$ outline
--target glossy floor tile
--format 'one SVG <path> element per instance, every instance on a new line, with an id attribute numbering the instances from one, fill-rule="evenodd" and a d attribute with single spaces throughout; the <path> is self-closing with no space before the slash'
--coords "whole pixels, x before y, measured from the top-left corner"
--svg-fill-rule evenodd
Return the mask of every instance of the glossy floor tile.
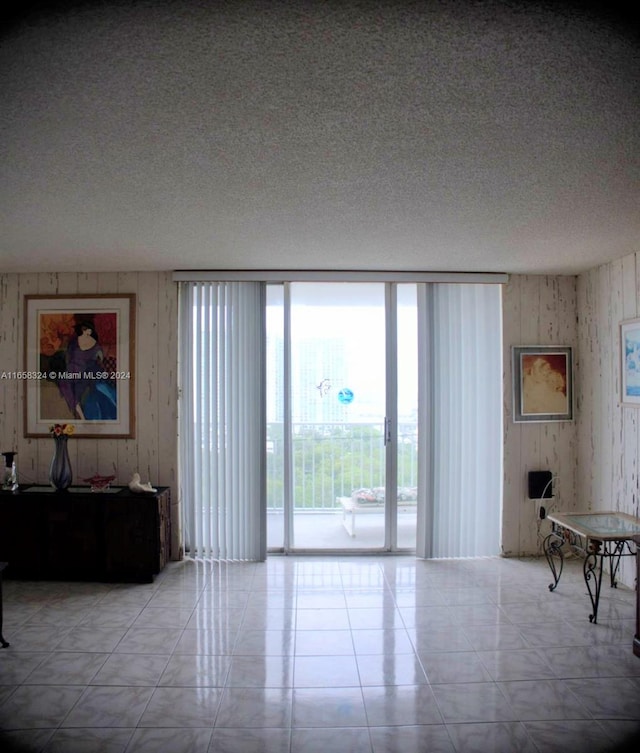
<path id="1" fill-rule="evenodd" d="M 172 563 L 149 585 L 4 581 L 4 634 L 11 646 L 0 651 L 0 750 L 27 753 L 499 753 L 610 752 L 640 749 L 640 659 L 631 652 L 635 621 L 635 591 L 603 585 L 598 624 L 589 623 L 590 606 L 579 561 L 568 561 L 556 592 L 548 591 L 550 575 L 545 559 L 416 560 L 410 557 L 273 557 L 262 563 L 225 563 L 203 560 Z"/>

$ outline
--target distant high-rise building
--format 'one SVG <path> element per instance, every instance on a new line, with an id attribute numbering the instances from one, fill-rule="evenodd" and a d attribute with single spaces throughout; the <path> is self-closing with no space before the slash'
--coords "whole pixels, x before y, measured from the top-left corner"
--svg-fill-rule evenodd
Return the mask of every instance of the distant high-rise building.
<path id="1" fill-rule="evenodd" d="M 365 363 L 354 360 L 349 351 L 348 341 L 340 337 L 296 339 L 292 346 L 291 392 L 292 422 L 297 423 L 380 423 L 384 414 L 384 370 L 374 358 Z M 269 423 L 282 422 L 284 415 L 284 344 L 281 334 L 267 334 L 267 370 L 268 378 L 267 419 Z M 341 402 L 340 393 L 344 390 L 352 392 L 352 401 Z"/>
<path id="2" fill-rule="evenodd" d="M 292 411 L 293 421 L 299 423 L 331 423 L 345 420 L 345 406 L 338 401 L 338 391 L 345 386 L 346 376 L 346 361 L 345 344 L 343 338 L 315 338 L 298 340 L 292 358 Z"/>

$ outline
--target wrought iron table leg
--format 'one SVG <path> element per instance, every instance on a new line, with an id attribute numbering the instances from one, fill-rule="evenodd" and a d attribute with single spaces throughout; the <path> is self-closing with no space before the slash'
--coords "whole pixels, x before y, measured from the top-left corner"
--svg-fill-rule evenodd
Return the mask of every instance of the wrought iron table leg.
<path id="1" fill-rule="evenodd" d="M 589 617 L 590 622 L 597 623 L 597 617 L 603 570 L 603 555 L 600 551 L 601 544 L 597 541 L 592 541 L 584 561 L 583 569 L 586 584 L 593 610 Z M 598 561 L 598 557 L 600 557 L 600 568 L 597 567 Z"/>
<path id="2" fill-rule="evenodd" d="M 609 555 L 610 559 L 610 587 L 617 588 L 616 576 L 618 571 L 622 554 L 625 547 L 625 541 L 617 541 L 613 552 Z"/>
<path id="3" fill-rule="evenodd" d="M 549 585 L 549 590 L 553 591 L 557 586 L 562 573 L 564 557 L 563 558 L 562 546 L 565 540 L 557 533 L 553 531 L 544 539 L 543 546 L 543 550 L 555 581 Z M 554 557 L 559 558 L 559 565 L 557 568 Z"/>

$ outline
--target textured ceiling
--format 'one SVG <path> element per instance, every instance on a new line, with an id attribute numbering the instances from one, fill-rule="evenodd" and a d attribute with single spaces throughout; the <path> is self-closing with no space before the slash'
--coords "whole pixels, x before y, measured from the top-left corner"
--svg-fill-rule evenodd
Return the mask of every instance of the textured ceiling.
<path id="1" fill-rule="evenodd" d="M 176 2 L 21 3 L 20 15 L 7 18 L 0 41 L 0 271 L 139 270 L 231 268 L 373 269 L 574 273 L 640 249 L 639 39 L 636 27 L 608 2 L 607 11 L 559 2 Z"/>

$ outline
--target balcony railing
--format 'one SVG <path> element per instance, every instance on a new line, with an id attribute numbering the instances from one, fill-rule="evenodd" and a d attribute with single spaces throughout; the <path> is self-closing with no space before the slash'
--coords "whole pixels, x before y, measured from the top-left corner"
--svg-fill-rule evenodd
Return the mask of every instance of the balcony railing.
<path id="1" fill-rule="evenodd" d="M 336 497 L 349 497 L 359 490 L 366 490 L 379 497 L 385 481 L 385 461 L 384 428 L 382 423 L 297 423 L 292 426 L 293 505 L 295 511 L 329 511 L 337 508 Z M 284 429 L 282 423 L 270 423 L 267 427 L 267 476 L 268 510 L 283 510 L 284 486 Z M 398 430 L 398 483 L 400 499 L 417 487 L 417 426 L 411 423 L 401 423 Z"/>

